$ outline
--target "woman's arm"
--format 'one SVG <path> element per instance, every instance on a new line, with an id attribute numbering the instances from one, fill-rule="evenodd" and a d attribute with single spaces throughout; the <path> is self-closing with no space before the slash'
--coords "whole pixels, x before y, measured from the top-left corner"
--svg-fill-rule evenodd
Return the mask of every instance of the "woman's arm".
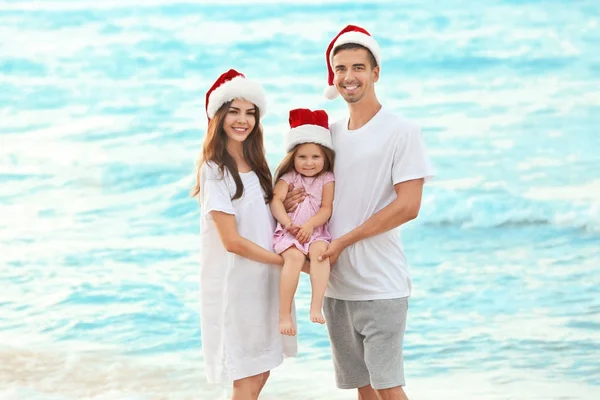
<path id="1" fill-rule="evenodd" d="M 224 246 L 227 251 L 255 261 L 268 264 L 283 265 L 283 257 L 275 253 L 265 249 L 253 242 L 239 235 L 237 229 L 234 215 L 225 213 L 218 211 L 211 211 L 212 218 L 217 228 L 219 235 Z"/>
<path id="2" fill-rule="evenodd" d="M 284 227 L 288 227 L 293 222 L 286 211 L 283 201 L 288 193 L 288 183 L 280 179 L 276 183 L 274 189 L 274 193 L 273 198 L 270 204 L 271 211 L 276 220 Z"/>

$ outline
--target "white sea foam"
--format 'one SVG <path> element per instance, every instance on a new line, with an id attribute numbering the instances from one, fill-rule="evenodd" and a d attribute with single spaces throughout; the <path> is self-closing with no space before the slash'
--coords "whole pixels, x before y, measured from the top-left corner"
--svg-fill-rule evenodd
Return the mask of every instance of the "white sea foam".
<path id="1" fill-rule="evenodd" d="M 24 393 L 39 394 L 40 399 L 65 399 L 123 400 L 134 399 L 155 400 L 167 398 L 174 400 L 224 400 L 231 389 L 224 385 L 207 385 L 204 380 L 202 362 L 182 359 L 156 359 L 150 362 L 134 363 L 107 352 L 67 353 L 61 351 L 34 350 L 28 351 L 5 348 L 1 351 L 3 364 L 0 368 L 0 382 L 13 384 L 19 382 L 16 388 L 5 390 L 1 394 L 14 396 Z M 569 381 L 548 382 L 539 374 L 522 375 L 502 368 L 492 373 L 465 374 L 457 372 L 431 377 L 412 376 L 408 369 L 408 385 L 405 390 L 411 399 L 420 400 L 456 399 L 467 400 L 521 398 L 544 400 L 575 398 L 582 400 L 592 400 L 600 393 L 598 387 Z M 347 399 L 353 396 L 353 392 L 335 389 L 332 365 L 330 360 L 317 361 L 287 360 L 284 365 L 274 370 L 261 398 L 267 400 L 284 398 L 292 400 Z"/>
<path id="2" fill-rule="evenodd" d="M 524 195 L 529 198 L 541 200 L 568 200 L 572 201 L 581 200 L 600 202 L 600 179 L 596 179 L 584 184 L 578 185 L 559 186 L 553 187 L 531 187 Z"/>

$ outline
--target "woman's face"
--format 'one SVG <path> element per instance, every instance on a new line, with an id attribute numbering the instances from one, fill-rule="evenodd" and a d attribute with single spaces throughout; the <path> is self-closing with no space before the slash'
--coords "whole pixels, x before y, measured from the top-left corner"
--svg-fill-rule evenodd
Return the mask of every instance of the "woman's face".
<path id="1" fill-rule="evenodd" d="M 249 135 L 253 131 L 256 121 L 256 108 L 254 104 L 242 99 L 234 99 L 228 109 L 224 118 L 223 127 L 228 139 L 237 142 L 244 142 Z"/>
<path id="2" fill-rule="evenodd" d="M 306 143 L 299 146 L 294 157 L 294 166 L 297 172 L 305 176 L 312 177 L 318 175 L 323 170 L 325 162 L 325 156 L 320 146 L 313 143 Z"/>

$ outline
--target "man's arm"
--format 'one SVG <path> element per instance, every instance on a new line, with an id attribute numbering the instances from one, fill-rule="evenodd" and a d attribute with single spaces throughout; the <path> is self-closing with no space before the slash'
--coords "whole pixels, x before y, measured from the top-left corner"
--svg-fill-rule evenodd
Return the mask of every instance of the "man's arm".
<path id="1" fill-rule="evenodd" d="M 394 186 L 397 197 L 393 202 L 375 214 L 361 225 L 340 238 L 346 247 L 366 238 L 391 230 L 417 217 L 421 203 L 424 179 L 417 179 L 399 183 Z"/>
<path id="2" fill-rule="evenodd" d="M 327 250 L 320 258 L 330 257 L 331 264 L 335 263 L 341 251 L 347 247 L 367 238 L 377 235 L 395 228 L 417 217 L 421 203 L 424 179 L 422 178 L 399 183 L 393 186 L 397 195 L 395 200 L 387 206 L 379 211 L 358 227 L 332 242 Z"/>

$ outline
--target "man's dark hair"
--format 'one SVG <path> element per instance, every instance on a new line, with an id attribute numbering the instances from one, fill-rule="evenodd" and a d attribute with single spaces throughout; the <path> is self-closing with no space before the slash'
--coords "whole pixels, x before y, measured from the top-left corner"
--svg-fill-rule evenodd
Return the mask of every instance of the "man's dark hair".
<path id="1" fill-rule="evenodd" d="M 372 69 L 376 67 L 377 66 L 377 62 L 372 52 L 366 47 L 359 44 L 353 43 L 347 43 L 337 47 L 334 49 L 332 59 L 339 51 L 346 50 L 359 49 L 363 49 L 367 50 L 371 67 Z"/>

